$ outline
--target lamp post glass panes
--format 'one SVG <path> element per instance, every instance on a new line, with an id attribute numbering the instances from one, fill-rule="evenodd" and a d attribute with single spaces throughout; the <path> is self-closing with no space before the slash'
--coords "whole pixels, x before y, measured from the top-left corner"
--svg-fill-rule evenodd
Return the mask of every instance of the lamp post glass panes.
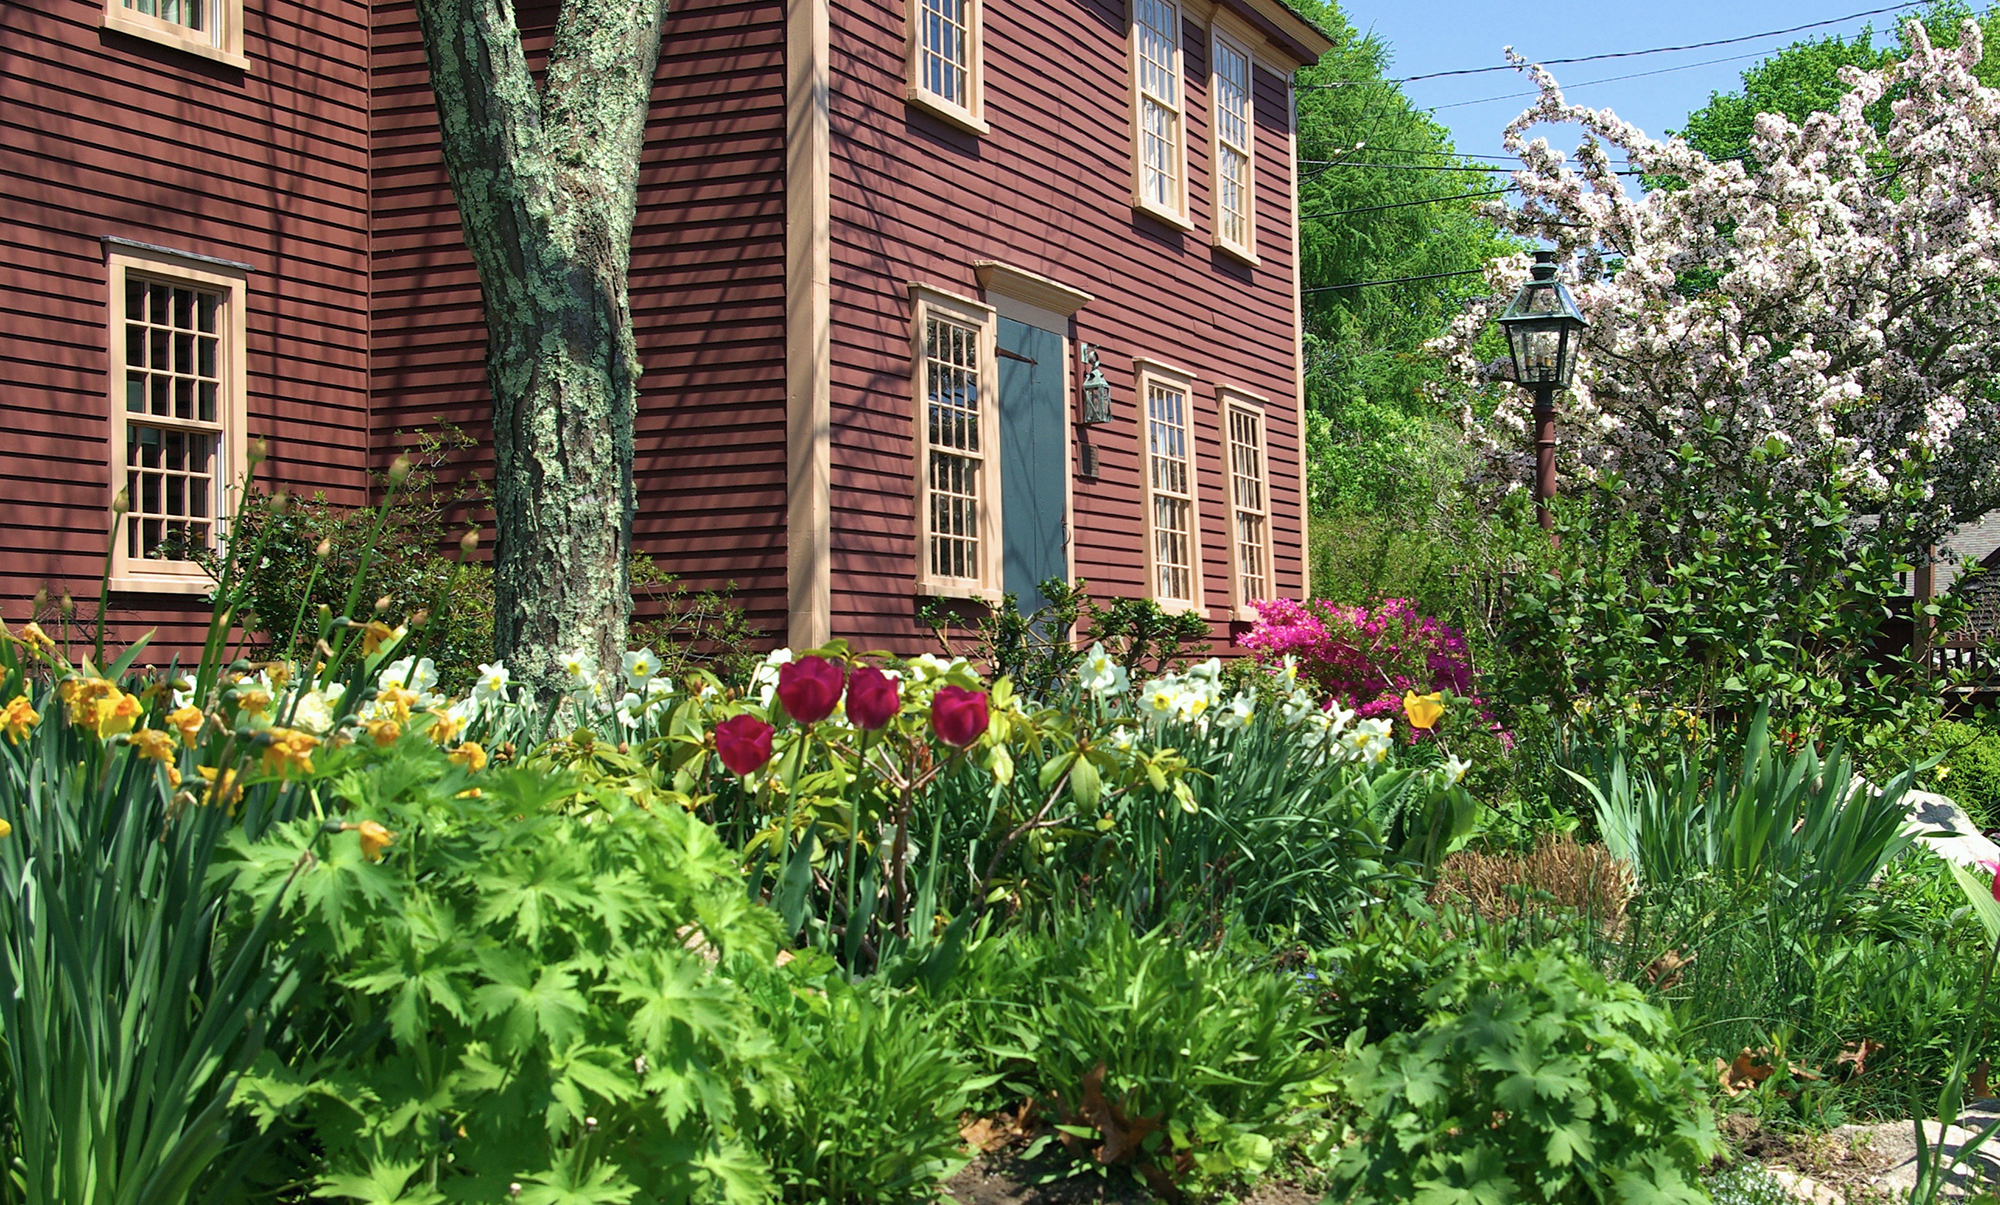
<path id="1" fill-rule="evenodd" d="M 1536 454 L 1535 496 L 1539 521 L 1546 530 L 1553 526 L 1549 503 L 1556 495 L 1554 392 L 1569 386 L 1574 371 L 1576 351 L 1586 323 L 1566 287 L 1558 280 L 1555 251 L 1537 250 L 1531 277 L 1498 320 L 1507 338 L 1516 382 L 1533 392 Z"/>

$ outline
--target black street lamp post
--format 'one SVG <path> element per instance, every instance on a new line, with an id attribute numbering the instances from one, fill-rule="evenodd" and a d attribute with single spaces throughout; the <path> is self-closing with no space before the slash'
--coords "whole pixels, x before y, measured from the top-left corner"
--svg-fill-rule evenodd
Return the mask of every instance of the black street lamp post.
<path id="1" fill-rule="evenodd" d="M 1587 324 L 1565 286 L 1558 280 L 1555 251 L 1537 250 L 1531 276 L 1498 320 L 1507 338 L 1516 382 L 1533 392 L 1536 460 L 1535 497 L 1539 521 L 1545 530 L 1551 528 L 1554 521 L 1548 504 L 1556 495 L 1554 394 L 1570 385 L 1574 373 L 1576 350 Z"/>

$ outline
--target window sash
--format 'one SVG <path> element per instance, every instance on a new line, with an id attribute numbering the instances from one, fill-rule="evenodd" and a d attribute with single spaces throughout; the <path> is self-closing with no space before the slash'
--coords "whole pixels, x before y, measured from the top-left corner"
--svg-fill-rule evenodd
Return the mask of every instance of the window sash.
<path id="1" fill-rule="evenodd" d="M 918 87 L 946 102 L 970 111 L 973 107 L 970 87 L 972 71 L 972 6 L 978 0 L 917 0 L 919 19 L 917 52 Z"/>
<path id="2" fill-rule="evenodd" d="M 229 296 L 226 291 L 130 270 L 124 277 L 121 320 L 123 410 L 114 416 L 122 426 L 123 485 L 129 507 L 120 535 L 126 560 L 188 565 L 194 558 L 164 554 L 215 551 L 224 486 L 218 469 L 225 457 L 226 417 L 229 413 L 227 332 Z"/>
<path id="3" fill-rule="evenodd" d="M 972 585 L 984 583 L 988 550 L 984 542 L 992 537 L 981 520 L 989 492 L 983 432 L 988 401 L 982 394 L 981 327 L 927 310 L 923 318 L 923 353 L 926 512 L 923 519 L 927 563 L 931 577 Z"/>
<path id="4" fill-rule="evenodd" d="M 1262 416 L 1237 406 L 1229 406 L 1227 413 L 1233 519 L 1239 606 L 1270 595 L 1268 487 L 1268 473 Z"/>
<path id="5" fill-rule="evenodd" d="M 1252 202 L 1253 140 L 1254 136 L 1251 82 L 1251 60 L 1248 54 L 1218 35 L 1213 42 L 1217 189 L 1218 237 L 1226 244 L 1240 248 L 1249 248 L 1253 227 Z"/>
<path id="6" fill-rule="evenodd" d="M 1195 602 L 1195 533 L 1193 519 L 1193 472 L 1189 446 L 1188 391 L 1150 379 L 1146 385 L 1147 425 L 1154 584 L 1157 598 L 1190 603 Z"/>
<path id="7" fill-rule="evenodd" d="M 1181 207 L 1181 184 L 1184 169 L 1183 102 L 1178 8 L 1167 0 L 1133 0 L 1138 107 L 1141 196 L 1146 202 L 1178 213 Z"/>

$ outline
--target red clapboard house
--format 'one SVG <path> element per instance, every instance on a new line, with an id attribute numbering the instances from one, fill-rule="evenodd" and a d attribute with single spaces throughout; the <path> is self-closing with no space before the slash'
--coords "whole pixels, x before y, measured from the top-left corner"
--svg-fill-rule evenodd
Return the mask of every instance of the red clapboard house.
<path id="1" fill-rule="evenodd" d="M 676 0 L 665 28 L 632 257 L 632 308 L 645 371 L 638 407 L 636 546 L 697 589 L 726 585 L 772 640 L 814 644 L 831 635 L 910 652 L 926 643 L 917 613 L 933 597 L 978 604 L 1058 575 L 1203 614 L 1224 638 L 1256 599 L 1305 589 L 1291 75 L 1330 44 L 1279 0 Z M 114 632 L 179 647 L 206 617 L 202 573 L 168 553 L 218 536 L 251 438 L 269 441 L 261 479 L 357 505 L 401 439 L 442 419 L 481 434 L 488 411 L 480 296 L 442 164 L 422 48 L 409 0 L 18 0 L 0 6 L 0 414 L 0 615 L 20 623 L 39 589 L 93 600 L 109 552 Z M 529 50 L 546 45 L 554 3 L 516 0 Z M 134 507 L 113 529 L 112 498 L 123 487 Z"/>

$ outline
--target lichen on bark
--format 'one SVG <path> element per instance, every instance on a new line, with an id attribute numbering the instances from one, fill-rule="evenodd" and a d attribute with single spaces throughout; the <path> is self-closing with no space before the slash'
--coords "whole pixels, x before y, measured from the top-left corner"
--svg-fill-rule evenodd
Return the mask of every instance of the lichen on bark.
<path id="1" fill-rule="evenodd" d="M 444 157 L 460 213 L 463 236 L 479 272 L 488 334 L 487 370 L 493 397 L 496 647 L 517 677 L 546 698 L 565 684 L 557 662 L 578 647 L 609 669 L 624 650 L 631 598 L 628 566 L 633 510 L 633 421 L 639 366 L 626 290 L 640 159 L 666 4 L 661 0 L 563 0 L 541 81 L 531 71 L 510 0 L 416 0 L 440 123 Z"/>

